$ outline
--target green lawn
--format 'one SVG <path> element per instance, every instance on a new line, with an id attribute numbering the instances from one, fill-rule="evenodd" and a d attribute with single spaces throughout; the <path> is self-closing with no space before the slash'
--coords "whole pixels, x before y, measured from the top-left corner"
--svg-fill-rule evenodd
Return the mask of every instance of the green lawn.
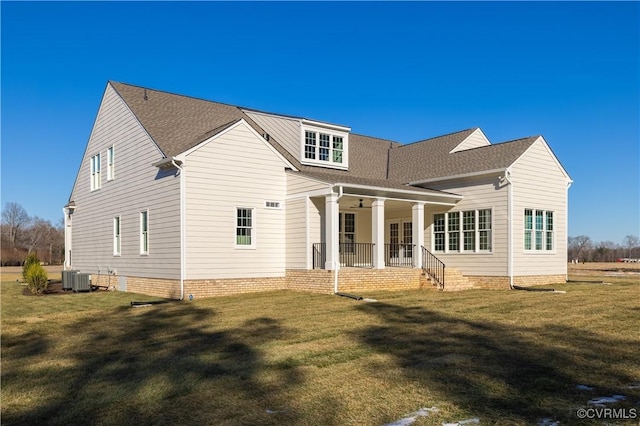
<path id="1" fill-rule="evenodd" d="M 428 417 L 419 417 L 413 425 L 434 425 L 476 418 L 483 424 L 535 425 L 545 418 L 566 424 L 601 424 L 605 421 L 579 420 L 575 412 L 596 397 L 624 394 L 626 399 L 609 407 L 640 411 L 640 354 L 640 282 L 632 279 L 614 279 L 614 284 L 573 283 L 553 286 L 567 294 L 514 291 L 475 290 L 457 293 L 426 291 L 365 293 L 379 302 L 368 303 L 340 297 L 287 292 L 278 292 L 177 302 L 132 309 L 131 300 L 154 300 L 145 296 L 115 292 L 36 297 L 21 296 L 22 286 L 10 281 L 2 282 L 2 412 L 2 425 L 120 425 L 204 425 L 380 425 L 397 421 L 422 408 L 437 407 Z M 608 422 L 612 424 L 639 424 L 634 420 Z M 578 390 L 577 385 L 593 386 L 594 390 Z"/>

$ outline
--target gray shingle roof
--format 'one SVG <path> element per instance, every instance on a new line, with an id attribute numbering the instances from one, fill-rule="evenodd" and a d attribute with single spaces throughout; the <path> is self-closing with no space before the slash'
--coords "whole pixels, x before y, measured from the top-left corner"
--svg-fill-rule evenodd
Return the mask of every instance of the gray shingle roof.
<path id="1" fill-rule="evenodd" d="M 330 183 L 349 183 L 399 189 L 417 189 L 406 184 L 415 181 L 509 167 L 537 138 L 536 137 L 461 151 L 452 154 L 448 153 L 477 129 L 469 129 L 406 145 L 397 142 L 351 133 L 349 137 L 349 170 L 345 171 L 304 165 L 271 136 L 269 143 L 303 174 Z M 188 150 L 238 121 L 243 119 L 260 134 L 266 133 L 240 107 L 116 82 L 109 82 L 128 106 L 166 157 L 172 157 Z"/>
<path id="2" fill-rule="evenodd" d="M 536 136 L 449 153 L 476 129 L 469 129 L 460 132 L 454 133 L 399 147 L 390 151 L 390 179 L 405 182 L 414 182 L 422 180 L 433 179 L 505 168 L 510 165 L 525 152 L 538 137 Z"/>

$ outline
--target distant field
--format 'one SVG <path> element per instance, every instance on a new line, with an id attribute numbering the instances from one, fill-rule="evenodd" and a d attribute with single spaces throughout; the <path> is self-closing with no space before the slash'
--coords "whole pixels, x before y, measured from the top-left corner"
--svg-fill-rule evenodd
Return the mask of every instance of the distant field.
<path id="1" fill-rule="evenodd" d="M 497 425 L 604 424 L 603 420 L 580 419 L 578 414 L 595 407 L 593 400 L 630 415 L 640 407 L 640 279 L 631 273 L 609 276 L 609 270 L 593 275 L 589 264 L 571 267 L 581 274 L 589 273 L 587 281 L 552 286 L 567 293 L 472 290 L 456 293 L 429 291 L 378 292 L 365 294 L 378 302 L 366 303 L 336 296 L 305 294 L 285 291 L 175 302 L 133 309 L 129 302 L 158 300 L 130 293 L 106 292 L 24 297 L 11 274 L 3 268 L 1 289 L 2 425 L 168 424 L 191 425 L 383 425 L 415 416 L 415 426 L 462 422 Z M 638 425 L 638 419 L 606 420 L 608 424 Z"/>

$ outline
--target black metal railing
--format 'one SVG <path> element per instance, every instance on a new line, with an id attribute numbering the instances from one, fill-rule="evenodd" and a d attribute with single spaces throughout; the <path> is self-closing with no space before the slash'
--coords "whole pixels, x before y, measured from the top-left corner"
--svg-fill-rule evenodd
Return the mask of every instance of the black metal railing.
<path id="1" fill-rule="evenodd" d="M 374 243 L 339 243 L 339 252 L 340 266 L 345 267 L 360 267 L 367 268 L 372 267 L 373 251 Z M 313 243 L 313 269 L 324 269 L 326 261 L 326 243 Z"/>
<path id="2" fill-rule="evenodd" d="M 387 243 L 385 246 L 385 265 L 392 267 L 413 267 L 413 252 L 415 245 L 411 244 L 407 244 L 401 243 L 395 244 Z"/>
<path id="3" fill-rule="evenodd" d="M 430 276 L 432 280 L 434 280 L 440 289 L 444 289 L 445 279 L 445 264 L 422 245 L 422 267 L 426 274 Z"/>
<path id="4" fill-rule="evenodd" d="M 313 255 L 313 269 L 324 269 L 326 261 L 326 243 L 315 243 L 312 245 Z"/>
<path id="5" fill-rule="evenodd" d="M 372 267 L 373 251 L 374 243 L 339 243 L 340 265 L 344 267 Z"/>

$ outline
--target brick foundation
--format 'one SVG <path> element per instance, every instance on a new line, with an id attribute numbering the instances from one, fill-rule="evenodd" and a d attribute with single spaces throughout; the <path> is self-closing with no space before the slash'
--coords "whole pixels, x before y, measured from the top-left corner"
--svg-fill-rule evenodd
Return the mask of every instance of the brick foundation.
<path id="1" fill-rule="evenodd" d="M 566 282 L 566 275 L 539 275 L 535 276 L 514 276 L 514 285 L 526 287 L 532 286 L 557 284 Z M 467 278 L 476 288 L 489 289 L 510 289 L 509 277 L 505 276 L 467 276 Z"/>
<path id="2" fill-rule="evenodd" d="M 334 272 L 325 270 L 287 270 L 284 277 L 243 278 L 196 280 L 184 280 L 184 297 L 200 298 L 279 290 L 289 290 L 325 294 L 332 294 L 334 290 Z M 339 271 L 338 291 L 349 293 L 384 290 L 435 289 L 436 287 L 426 280 L 420 269 L 406 268 L 367 269 L 359 268 L 344 268 Z M 126 276 L 127 291 L 137 293 L 172 299 L 180 299 L 180 281 L 163 279 Z M 509 289 L 509 278 L 502 276 L 498 277 L 486 276 L 463 276 L 452 269 L 447 272 L 444 291 L 454 291 L 472 288 L 493 289 Z M 524 276 L 514 277 L 515 285 L 528 286 L 556 284 L 565 282 L 565 275 L 545 275 L 541 276 Z M 118 289 L 118 276 L 92 275 L 92 284 Z"/>

